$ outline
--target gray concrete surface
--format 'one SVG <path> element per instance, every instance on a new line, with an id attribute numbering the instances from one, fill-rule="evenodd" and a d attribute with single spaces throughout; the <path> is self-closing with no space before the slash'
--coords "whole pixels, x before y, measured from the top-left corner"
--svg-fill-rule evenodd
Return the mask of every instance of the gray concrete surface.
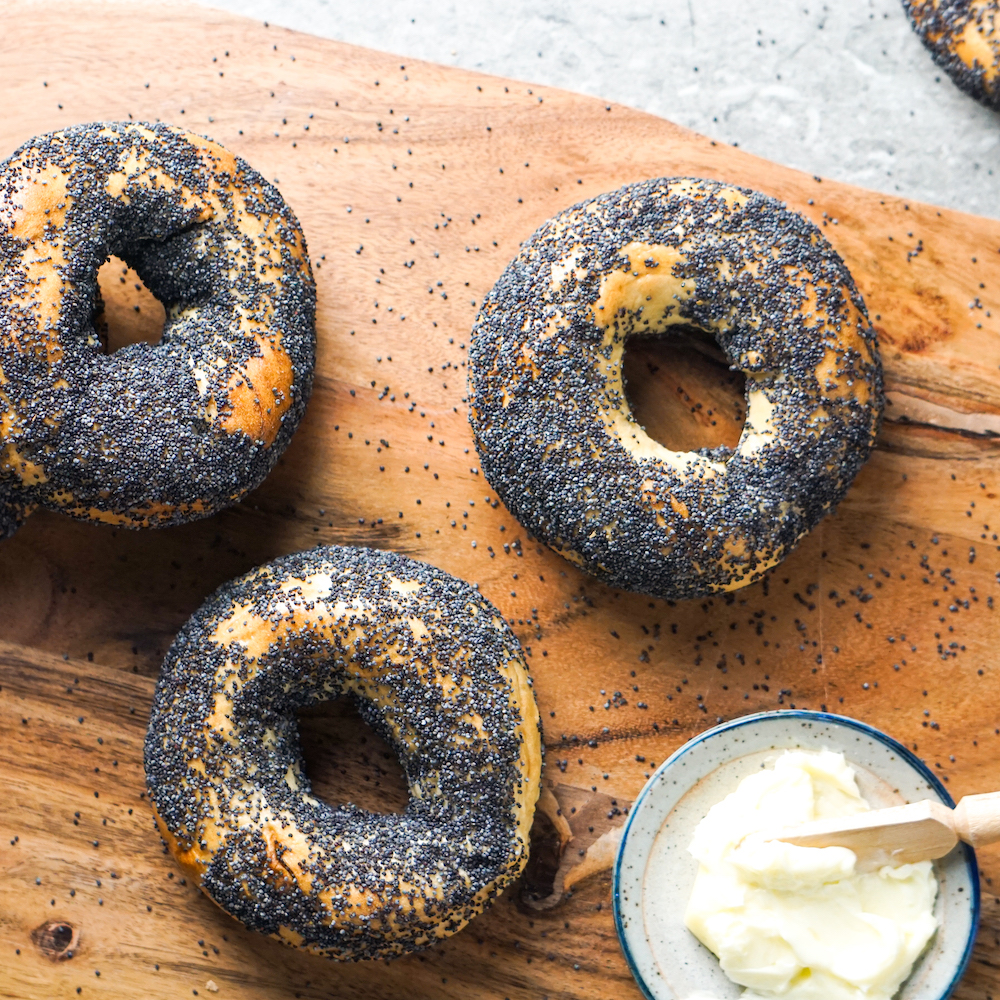
<path id="1" fill-rule="evenodd" d="M 647 0 L 619 3 L 596 0 L 390 0 L 210 0 L 210 5 L 300 30 L 407 56 L 579 91 L 627 103 L 783 164 L 864 186 L 979 214 L 1000 217 L 1000 117 L 964 95 L 938 70 L 907 22 L 898 0 Z"/>

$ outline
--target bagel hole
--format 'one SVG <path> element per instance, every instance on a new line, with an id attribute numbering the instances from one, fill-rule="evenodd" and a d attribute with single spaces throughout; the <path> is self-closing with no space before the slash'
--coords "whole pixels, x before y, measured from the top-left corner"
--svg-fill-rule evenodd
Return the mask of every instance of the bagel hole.
<path id="1" fill-rule="evenodd" d="M 402 814 L 409 803 L 408 785 L 396 753 L 361 717 L 354 702 L 347 697 L 307 707 L 298 712 L 299 733 L 305 769 L 312 787 L 312 794 L 333 807 L 350 802 L 363 809 L 382 814 Z"/>
<path id="2" fill-rule="evenodd" d="M 95 325 L 106 354 L 112 354 L 126 346 L 142 342 L 155 346 L 161 342 L 166 315 L 164 307 L 146 287 L 136 272 L 118 257 L 112 256 L 99 268 L 98 281 L 104 308 L 95 318 Z"/>
<path id="3" fill-rule="evenodd" d="M 673 451 L 696 451 L 723 446 L 735 450 L 743 428 L 746 414 L 745 377 L 741 371 L 730 371 L 728 360 L 712 335 L 692 327 L 681 326 L 664 335 L 629 338 L 625 346 L 623 373 L 626 395 L 633 414 L 651 438 Z"/>

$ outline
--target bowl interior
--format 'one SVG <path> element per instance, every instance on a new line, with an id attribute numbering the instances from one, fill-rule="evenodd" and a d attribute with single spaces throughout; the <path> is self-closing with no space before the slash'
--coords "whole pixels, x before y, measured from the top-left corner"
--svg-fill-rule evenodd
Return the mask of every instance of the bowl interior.
<path id="1" fill-rule="evenodd" d="M 639 985 L 651 1000 L 736 1000 L 743 990 L 724 975 L 716 958 L 684 926 L 683 917 L 698 866 L 687 850 L 695 828 L 711 807 L 732 791 L 744 777 L 770 763 L 786 749 L 841 751 L 855 770 L 861 795 L 875 808 L 931 798 L 953 806 L 950 796 L 925 765 L 890 737 L 854 720 L 819 713 L 796 711 L 751 716 L 711 729 L 681 748 L 655 772 L 632 808 L 615 864 L 615 918 L 623 949 Z M 978 873 L 973 852 L 964 845 L 934 864 L 939 887 L 935 908 L 939 929 L 897 995 L 898 1000 L 942 1000 L 951 992 L 966 967 L 976 930 L 979 906 Z"/>

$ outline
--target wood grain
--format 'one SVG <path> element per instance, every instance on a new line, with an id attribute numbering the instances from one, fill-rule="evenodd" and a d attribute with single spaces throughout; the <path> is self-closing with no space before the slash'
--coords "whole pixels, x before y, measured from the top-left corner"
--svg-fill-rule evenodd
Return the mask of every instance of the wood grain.
<path id="1" fill-rule="evenodd" d="M 620 817 L 657 762 L 706 725 L 752 711 L 787 706 L 824 707 L 870 721 L 916 749 L 958 795 L 1000 787 L 1000 669 L 996 662 L 1000 513 L 1000 223 L 885 197 L 778 167 L 646 115 L 592 98 L 444 68 L 287 32 L 207 10 L 175 6 L 2 4 L 0 157 L 37 133 L 93 119 L 164 119 L 213 136 L 275 180 L 301 219 L 318 272 L 320 349 L 316 392 L 294 443 L 270 479 L 240 507 L 186 528 L 130 533 L 38 513 L 0 551 L 0 835 L 0 997 L 36 1000 L 64 997 L 207 996 L 211 979 L 221 997 L 638 997 L 614 937 L 607 874 L 584 880 L 555 908 L 537 910 L 560 864 L 555 831 L 543 816 L 535 826 L 533 863 L 520 888 L 440 949 L 387 964 L 339 966 L 303 956 L 247 933 L 181 879 L 156 838 L 143 794 L 141 745 L 152 686 L 165 650 L 183 622 L 216 586 L 267 558 L 326 542 L 392 547 L 476 582 L 512 622 L 528 653 L 545 728 L 546 776 L 572 826 L 576 856 Z M 768 191 L 814 219 L 849 263 L 880 332 L 890 403 L 878 448 L 840 508 L 762 583 L 724 598 L 673 604 L 606 589 L 527 537 L 479 475 L 465 408 L 465 354 L 476 307 L 522 240 L 558 209 L 628 181 L 676 173 L 718 178 Z M 697 340 L 645 345 L 628 359 L 629 394 L 653 435 L 670 444 L 726 441 L 740 426 L 739 388 Z M 310 772 L 329 798 L 351 797 L 397 809 L 404 800 L 399 775 L 362 723 L 336 707 L 303 720 Z M 1000 906 L 990 886 L 1000 875 L 1000 851 L 981 851 L 987 904 L 973 965 L 956 996 L 981 1000 L 1000 991 Z M 156 306 L 110 265 L 105 275 L 111 345 L 156 334 Z M 53 958 L 36 943 L 63 937 L 31 932 L 60 922 L 80 933 L 72 958 Z"/>

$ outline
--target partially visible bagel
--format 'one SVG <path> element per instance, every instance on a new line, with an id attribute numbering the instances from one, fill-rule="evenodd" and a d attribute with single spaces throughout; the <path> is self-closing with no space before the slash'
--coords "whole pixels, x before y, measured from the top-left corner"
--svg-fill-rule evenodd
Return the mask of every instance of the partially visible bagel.
<path id="1" fill-rule="evenodd" d="M 1000 0 L 901 0 L 914 28 L 939 65 L 962 90 L 994 110 L 1000 110 Z"/>
<path id="2" fill-rule="evenodd" d="M 264 479 L 293 435 L 310 394 L 315 356 L 315 287 L 302 230 L 278 191 L 240 159 L 212 141 L 167 125 L 124 122 L 83 125 L 34 138 L 0 164 L 0 537 L 10 534 L 33 507 L 41 506 L 77 517 L 136 528 L 172 524 L 207 516 L 235 502 Z M 160 345 L 133 344 L 107 356 L 94 326 L 101 307 L 97 271 L 110 254 L 126 260 L 165 307 L 167 317 Z"/>

